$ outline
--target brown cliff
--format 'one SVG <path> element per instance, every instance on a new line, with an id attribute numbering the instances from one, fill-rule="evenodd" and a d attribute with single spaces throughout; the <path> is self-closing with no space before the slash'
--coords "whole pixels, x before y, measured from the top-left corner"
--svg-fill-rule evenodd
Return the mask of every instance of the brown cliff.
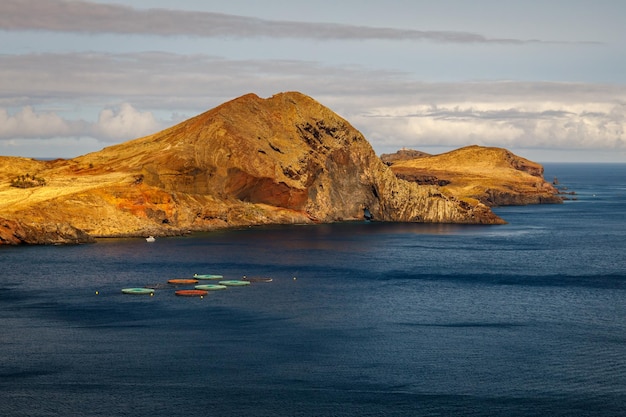
<path id="1" fill-rule="evenodd" d="M 402 160 L 391 164 L 392 171 L 400 178 L 420 184 L 436 184 L 441 186 L 444 191 L 460 198 L 475 199 L 490 207 L 496 206 L 559 203 L 564 200 L 558 194 L 558 190 L 543 178 L 543 167 L 539 164 L 518 156 L 505 149 L 493 147 L 470 146 L 442 154 Z"/>
<path id="2" fill-rule="evenodd" d="M 345 120 L 309 97 L 298 93 L 281 93 L 264 100 L 252 94 L 236 99 L 156 134 L 117 145 L 73 159 L 45 162 L 19 158 L 0 158 L 0 217 L 27 227 L 38 225 L 64 225 L 93 237 L 167 235 L 219 228 L 261 224 L 330 222 L 362 219 L 365 206 L 380 221 L 473 223 L 499 224 L 504 222 L 482 204 L 464 201 L 441 193 L 437 186 L 422 186 L 401 180 L 378 158 L 365 138 Z M 26 172 L 46 181 L 44 186 L 22 189 L 10 186 L 11 179 Z"/>

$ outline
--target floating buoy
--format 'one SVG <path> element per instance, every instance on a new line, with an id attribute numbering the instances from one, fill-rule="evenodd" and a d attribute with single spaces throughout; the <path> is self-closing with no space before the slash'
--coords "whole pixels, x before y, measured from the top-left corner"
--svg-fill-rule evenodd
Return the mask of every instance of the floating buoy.
<path id="1" fill-rule="evenodd" d="M 167 281 L 169 284 L 173 284 L 188 285 L 195 284 L 199 281 L 195 279 L 171 279 Z"/>
<path id="2" fill-rule="evenodd" d="M 191 297 L 198 296 L 202 297 L 208 294 L 208 291 L 204 290 L 192 289 L 194 290 L 189 289 L 191 290 L 177 290 L 174 295 L 180 296 L 184 296 Z"/>
<path id="3" fill-rule="evenodd" d="M 223 281 L 219 281 L 220 286 L 221 285 L 230 286 L 243 286 L 250 285 L 250 283 L 249 281 L 239 280 L 227 280 Z"/>
<path id="4" fill-rule="evenodd" d="M 228 287 L 224 285 L 210 284 L 206 284 L 204 285 L 197 285 L 193 288 L 200 290 L 210 291 L 217 290 L 222 290 L 227 288 Z"/>
<path id="5" fill-rule="evenodd" d="M 137 295 L 148 294 L 152 295 L 154 291 L 153 289 L 145 288 L 125 288 L 120 291 L 125 294 L 132 294 Z"/>
<path id="6" fill-rule="evenodd" d="M 95 291 L 95 294 L 98 295 L 99 293 L 99 291 Z"/>
<path id="7" fill-rule="evenodd" d="M 198 274 L 194 274 L 194 278 L 200 280 L 214 280 L 223 279 L 223 275 L 205 274 L 200 275 Z"/>

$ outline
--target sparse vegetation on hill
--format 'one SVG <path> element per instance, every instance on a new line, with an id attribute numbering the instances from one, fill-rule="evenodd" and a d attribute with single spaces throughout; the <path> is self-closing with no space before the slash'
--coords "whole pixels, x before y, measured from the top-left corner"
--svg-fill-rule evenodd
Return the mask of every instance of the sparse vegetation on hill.
<path id="1" fill-rule="evenodd" d="M 39 177 L 26 173 L 27 174 L 20 175 L 15 178 L 11 180 L 11 187 L 20 188 L 30 188 L 44 186 L 46 185 L 46 179 Z"/>

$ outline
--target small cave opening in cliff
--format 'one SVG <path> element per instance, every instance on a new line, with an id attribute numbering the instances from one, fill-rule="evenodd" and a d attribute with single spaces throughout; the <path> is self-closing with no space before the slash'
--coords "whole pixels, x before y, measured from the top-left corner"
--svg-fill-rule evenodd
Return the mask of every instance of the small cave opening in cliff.
<path id="1" fill-rule="evenodd" d="M 365 207 L 363 210 L 363 216 L 366 221 L 370 221 L 373 220 L 373 216 L 370 211 L 368 207 Z"/>

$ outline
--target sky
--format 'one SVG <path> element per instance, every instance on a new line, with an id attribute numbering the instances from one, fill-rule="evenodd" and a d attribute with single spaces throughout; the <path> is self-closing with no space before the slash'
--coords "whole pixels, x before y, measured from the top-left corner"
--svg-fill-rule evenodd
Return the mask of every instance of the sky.
<path id="1" fill-rule="evenodd" d="M 0 155 L 42 158 L 71 158 L 159 131 L 250 92 L 265 98 L 284 91 L 298 91 L 310 96 L 346 119 L 365 136 L 379 155 L 407 148 L 436 154 L 470 145 L 503 147 L 536 162 L 626 162 L 626 1 L 616 0 L 179 0 L 0 0 Z"/>

